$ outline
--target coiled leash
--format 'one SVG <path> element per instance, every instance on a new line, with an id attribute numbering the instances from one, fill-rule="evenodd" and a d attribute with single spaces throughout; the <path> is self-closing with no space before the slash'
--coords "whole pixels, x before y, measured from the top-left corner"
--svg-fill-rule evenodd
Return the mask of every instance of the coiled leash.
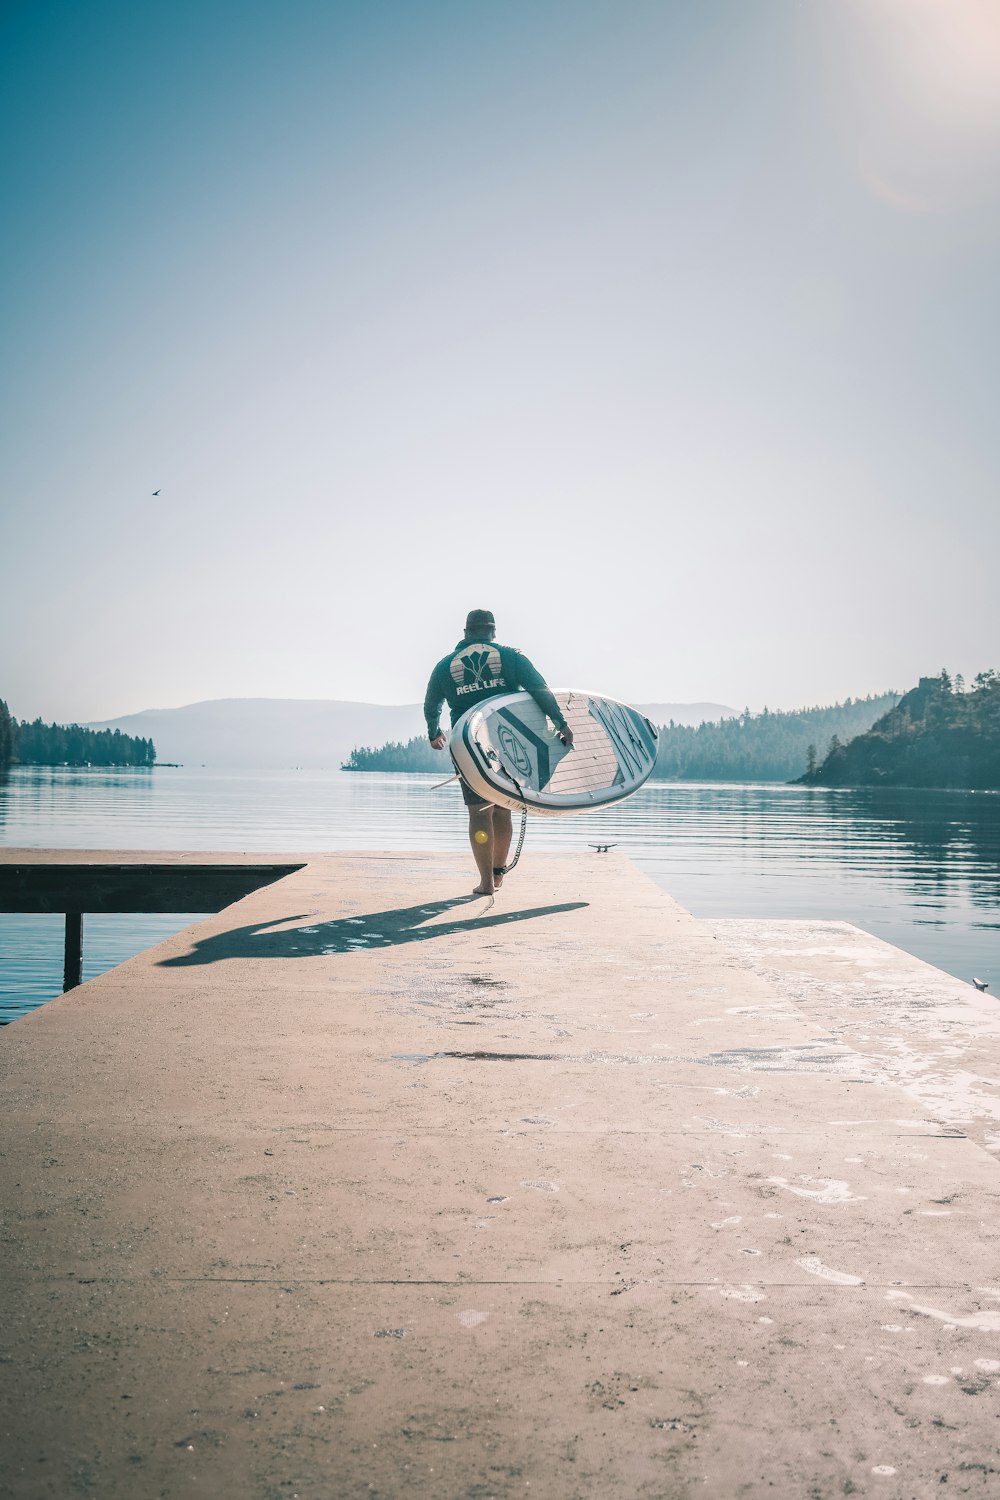
<path id="1" fill-rule="evenodd" d="M 493 871 L 494 879 L 499 875 L 504 876 L 514 869 L 520 858 L 524 842 L 527 822 L 527 808 L 522 803 L 521 820 L 518 840 L 513 860 L 501 867 L 494 867 Z"/>

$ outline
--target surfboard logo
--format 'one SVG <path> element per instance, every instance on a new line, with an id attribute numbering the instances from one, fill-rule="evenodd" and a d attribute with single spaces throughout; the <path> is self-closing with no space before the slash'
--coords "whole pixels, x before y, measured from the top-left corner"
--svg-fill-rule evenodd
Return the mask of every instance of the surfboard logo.
<path id="1" fill-rule="evenodd" d="M 492 690 L 506 686 L 505 679 L 501 676 L 502 664 L 500 654 L 496 648 L 484 646 L 455 656 L 450 663 L 450 673 L 460 695 Z"/>
<path id="2" fill-rule="evenodd" d="M 521 740 L 507 724 L 500 724 L 498 731 L 498 739 L 509 768 L 522 777 L 529 775 L 532 769 L 532 762 L 529 753 Z"/>
<path id="3" fill-rule="evenodd" d="M 588 700 L 588 707 L 591 714 L 603 727 L 616 752 L 619 764 L 619 774 L 624 773 L 632 778 L 644 780 L 655 759 L 656 745 L 643 730 L 638 715 L 619 704 L 603 700 Z"/>

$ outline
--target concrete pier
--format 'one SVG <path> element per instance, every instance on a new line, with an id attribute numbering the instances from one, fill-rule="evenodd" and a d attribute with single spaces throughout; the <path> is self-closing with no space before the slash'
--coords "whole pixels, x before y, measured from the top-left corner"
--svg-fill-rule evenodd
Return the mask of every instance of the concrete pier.
<path id="1" fill-rule="evenodd" d="M 0 1033 L 5 1310 L 0 1350 L 0 1496 L 242 1500 L 506 1500 L 530 1494 L 552 1500 L 880 1496 L 885 1498 L 1000 1494 L 1000 1023 L 992 1000 L 841 923 L 698 923 L 620 856 L 526 856 L 493 904 L 469 898 L 469 857 L 356 854 L 293 857 L 302 867 Z M 80 862 L 151 857 L 79 854 Z"/>

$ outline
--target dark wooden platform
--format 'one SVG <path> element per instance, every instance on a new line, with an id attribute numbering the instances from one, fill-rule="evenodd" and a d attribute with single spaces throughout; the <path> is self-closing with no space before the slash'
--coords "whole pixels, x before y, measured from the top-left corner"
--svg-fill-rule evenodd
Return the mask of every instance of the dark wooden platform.
<path id="1" fill-rule="evenodd" d="M 85 913 L 216 912 L 301 867 L 295 864 L 218 864 L 193 865 L 189 863 L 0 864 L 0 911 L 12 913 Z"/>
<path id="2" fill-rule="evenodd" d="M 16 914 L 66 913 L 63 992 L 76 988 L 82 981 L 83 914 L 215 913 L 302 867 L 301 862 L 275 863 L 248 861 L 245 856 L 233 862 L 207 855 L 202 863 L 189 856 L 126 857 L 89 855 L 64 862 L 43 851 L 33 851 L 27 858 L 0 859 L 0 912 Z"/>

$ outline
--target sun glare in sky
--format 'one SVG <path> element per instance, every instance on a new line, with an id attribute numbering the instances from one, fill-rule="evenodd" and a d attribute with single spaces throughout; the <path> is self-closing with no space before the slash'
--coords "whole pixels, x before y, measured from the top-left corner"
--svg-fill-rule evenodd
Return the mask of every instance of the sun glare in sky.
<path id="1" fill-rule="evenodd" d="M 836 56 L 844 90 L 848 125 L 855 133 L 860 169 L 870 190 L 896 209 L 921 213 L 936 212 L 998 195 L 997 152 L 1000 141 L 1000 7 L 995 0 L 852 0 L 838 21 L 850 20 L 844 39 L 847 53 Z"/>

